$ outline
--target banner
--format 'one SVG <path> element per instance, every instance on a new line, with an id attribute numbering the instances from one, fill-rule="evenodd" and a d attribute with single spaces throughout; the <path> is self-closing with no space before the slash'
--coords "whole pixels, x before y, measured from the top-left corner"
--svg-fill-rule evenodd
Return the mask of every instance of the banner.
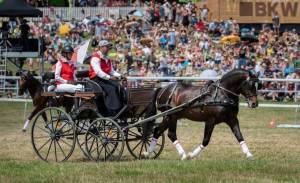
<path id="1" fill-rule="evenodd" d="M 78 65 L 79 64 L 83 64 L 84 59 L 85 59 L 89 44 L 90 44 L 90 39 L 77 46 L 74 50 L 74 55 L 73 53 L 72 58 L 71 60 Z"/>

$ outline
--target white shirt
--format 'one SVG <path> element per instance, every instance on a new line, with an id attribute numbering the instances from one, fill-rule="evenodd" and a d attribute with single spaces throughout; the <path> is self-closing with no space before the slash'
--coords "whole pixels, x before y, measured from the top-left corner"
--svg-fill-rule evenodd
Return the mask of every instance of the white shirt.
<path id="1" fill-rule="evenodd" d="M 108 74 L 107 74 L 101 69 L 100 64 L 100 59 L 96 57 L 92 57 L 91 61 L 91 65 L 94 71 L 97 75 L 99 77 L 103 79 L 109 80 L 111 77 L 112 76 L 119 77 L 122 75 L 120 74 L 114 70 L 113 66 L 112 65 L 111 63 L 111 72 Z M 102 56 L 103 55 L 99 50 L 97 53 Z M 106 59 L 106 62 L 108 62 L 108 59 Z"/>

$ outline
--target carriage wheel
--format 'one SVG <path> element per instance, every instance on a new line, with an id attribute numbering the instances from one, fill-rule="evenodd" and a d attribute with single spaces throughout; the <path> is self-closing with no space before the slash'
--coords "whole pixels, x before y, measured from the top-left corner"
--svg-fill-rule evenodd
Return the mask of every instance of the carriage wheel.
<path id="1" fill-rule="evenodd" d="M 89 127 L 95 119 L 80 119 L 76 120 L 76 141 L 78 146 L 86 158 L 90 158 L 87 152 L 86 153 L 85 142 L 85 135 Z M 99 115 L 98 113 L 98 117 L 101 117 L 100 113 Z"/>
<path id="2" fill-rule="evenodd" d="M 88 129 L 86 134 L 85 137 L 85 143 L 86 151 L 90 159 L 96 161 L 118 160 L 121 158 L 124 148 L 125 143 L 124 140 L 124 136 L 123 132 L 120 127 L 116 122 L 111 119 L 107 118 L 99 118 L 93 121 L 93 122 Z"/>
<path id="3" fill-rule="evenodd" d="M 147 152 L 148 149 L 150 145 L 153 135 L 154 128 L 152 128 L 152 132 L 147 134 L 144 134 L 142 126 L 137 126 L 127 130 L 125 133 L 126 139 L 126 145 L 128 150 L 133 157 L 137 159 L 143 159 L 143 152 Z M 164 147 L 165 142 L 165 138 L 164 134 L 162 134 L 157 141 L 157 144 L 155 150 L 151 154 L 149 158 L 150 159 L 156 159 L 161 153 Z"/>
<path id="4" fill-rule="evenodd" d="M 33 148 L 36 153 L 42 161 L 51 162 L 59 162 L 67 160 L 72 154 L 74 150 L 75 146 L 75 127 L 74 123 L 68 114 L 61 109 L 56 107 L 48 107 L 39 112 L 34 120 L 31 133 L 31 137 Z"/>

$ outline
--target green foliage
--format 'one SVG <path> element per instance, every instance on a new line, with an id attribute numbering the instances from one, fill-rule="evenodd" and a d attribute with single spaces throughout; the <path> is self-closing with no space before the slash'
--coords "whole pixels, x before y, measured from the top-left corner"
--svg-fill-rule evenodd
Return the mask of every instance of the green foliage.
<path id="1" fill-rule="evenodd" d="M 49 0 L 49 4 L 53 6 L 60 7 L 64 7 L 68 5 L 65 4 L 65 0 Z"/>

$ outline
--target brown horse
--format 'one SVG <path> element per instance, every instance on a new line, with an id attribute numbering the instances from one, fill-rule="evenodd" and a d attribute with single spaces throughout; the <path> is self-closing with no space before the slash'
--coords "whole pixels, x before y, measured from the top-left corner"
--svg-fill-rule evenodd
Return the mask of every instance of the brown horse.
<path id="1" fill-rule="evenodd" d="M 28 90 L 33 102 L 34 110 L 33 110 L 25 121 L 23 129 L 23 132 L 25 132 L 29 124 L 32 119 L 37 113 L 49 105 L 49 98 L 47 97 L 42 96 L 43 88 L 42 83 L 37 79 L 28 71 L 22 71 L 20 75 L 21 76 L 20 83 L 19 91 L 18 95 L 23 95 L 26 90 Z M 51 105 L 61 106 L 64 106 L 66 111 L 70 112 L 73 105 L 72 99 L 70 99 L 65 97 L 54 101 L 56 103 Z"/>
<path id="2" fill-rule="evenodd" d="M 200 100 L 182 111 L 164 117 L 163 122 L 155 129 L 152 141 L 146 153 L 144 152 L 145 157 L 149 156 L 155 148 L 156 144 L 156 140 L 164 131 L 168 129 L 168 136 L 176 148 L 182 159 L 191 159 L 199 154 L 209 143 L 215 125 L 224 122 L 229 126 L 240 144 L 243 151 L 248 159 L 252 159 L 253 157 L 247 146 L 241 133 L 237 116 L 239 111 L 239 97 L 241 93 L 247 99 L 249 107 L 254 108 L 258 106 L 257 95 L 258 83 L 258 79 L 254 72 L 238 69 L 225 74 L 218 82 L 211 82 L 204 88 L 201 86 L 194 86 L 189 84 L 177 83 L 171 84 L 163 88 L 158 92 L 157 99 L 157 106 L 158 110 L 163 111 L 180 105 L 199 95 L 205 91 L 209 91 Z M 177 119 L 185 118 L 194 121 L 205 121 L 204 137 L 202 143 L 192 152 L 187 155 L 183 148 L 177 139 L 176 131 L 177 125 Z"/>

